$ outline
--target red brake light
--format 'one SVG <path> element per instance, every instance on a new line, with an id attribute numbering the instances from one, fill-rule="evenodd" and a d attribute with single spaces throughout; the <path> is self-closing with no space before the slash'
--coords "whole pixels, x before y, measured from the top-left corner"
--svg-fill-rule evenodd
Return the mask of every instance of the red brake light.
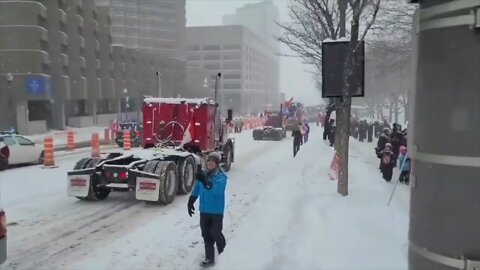
<path id="1" fill-rule="evenodd" d="M 124 180 L 128 179 L 128 172 L 122 172 L 120 173 L 120 177 L 123 181 Z"/>
<path id="2" fill-rule="evenodd" d="M 5 213 L 2 209 L 2 211 L 0 211 L 0 239 L 4 239 L 2 238 L 6 237 L 7 231 L 7 223 Z"/>

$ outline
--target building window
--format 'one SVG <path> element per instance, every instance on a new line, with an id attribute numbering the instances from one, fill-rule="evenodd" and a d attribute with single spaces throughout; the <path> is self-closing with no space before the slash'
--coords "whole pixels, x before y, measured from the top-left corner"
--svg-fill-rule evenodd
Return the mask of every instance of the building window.
<path id="1" fill-rule="evenodd" d="M 213 64 L 204 64 L 204 68 L 208 70 L 220 70 L 220 64 L 216 63 L 211 63 Z"/>
<path id="2" fill-rule="evenodd" d="M 203 57 L 204 60 L 220 60 L 220 54 L 218 53 L 207 53 L 209 54 L 205 54 Z"/>
<path id="3" fill-rule="evenodd" d="M 200 55 L 198 54 L 190 54 L 187 56 L 187 60 L 193 61 L 197 61 L 201 60 Z"/>
<path id="4" fill-rule="evenodd" d="M 225 50 L 240 50 L 242 49 L 241 45 L 224 45 L 223 48 Z"/>
<path id="5" fill-rule="evenodd" d="M 190 45 L 189 47 L 188 45 L 188 50 L 191 51 L 198 51 L 200 50 L 200 46 L 198 45 Z"/>
<path id="6" fill-rule="evenodd" d="M 220 46 L 218 45 L 204 45 L 203 48 L 203 50 L 207 51 L 220 50 Z"/>
<path id="7" fill-rule="evenodd" d="M 241 74 L 226 74 L 222 77 L 225 77 L 223 78 L 227 80 L 230 79 L 241 79 Z"/>
<path id="8" fill-rule="evenodd" d="M 241 89 L 241 83 L 224 83 L 223 88 L 224 89 Z"/>
<path id="9" fill-rule="evenodd" d="M 240 62 L 238 61 L 234 61 L 236 62 L 228 62 L 224 63 L 223 68 L 226 70 L 240 70 L 242 67 Z"/>
<path id="10" fill-rule="evenodd" d="M 241 52 L 225 52 L 223 56 L 223 59 L 226 60 L 238 60 L 242 59 L 242 55 Z"/>

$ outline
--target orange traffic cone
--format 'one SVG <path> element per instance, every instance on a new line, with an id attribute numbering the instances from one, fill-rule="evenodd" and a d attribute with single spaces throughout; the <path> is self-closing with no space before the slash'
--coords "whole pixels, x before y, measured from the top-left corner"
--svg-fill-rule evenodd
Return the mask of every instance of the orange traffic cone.
<path id="1" fill-rule="evenodd" d="M 105 128 L 104 131 L 104 136 L 105 144 L 108 145 L 109 145 L 111 141 L 110 138 L 110 130 L 107 128 Z"/>
<path id="2" fill-rule="evenodd" d="M 123 138 L 124 144 L 124 150 L 131 150 L 131 135 L 130 130 L 126 130 L 125 129 Z"/>
<path id="3" fill-rule="evenodd" d="M 67 134 L 67 149 L 68 151 L 72 151 L 75 150 L 74 134 L 73 131 L 68 131 Z"/>
<path id="4" fill-rule="evenodd" d="M 93 133 L 92 136 L 92 158 L 99 158 L 100 156 L 100 147 L 99 134 L 97 133 Z"/>
<path id="5" fill-rule="evenodd" d="M 44 163 L 42 168 L 55 168 L 59 166 L 55 166 L 54 155 L 54 146 L 53 137 L 47 136 L 49 137 L 45 137 L 44 142 Z"/>

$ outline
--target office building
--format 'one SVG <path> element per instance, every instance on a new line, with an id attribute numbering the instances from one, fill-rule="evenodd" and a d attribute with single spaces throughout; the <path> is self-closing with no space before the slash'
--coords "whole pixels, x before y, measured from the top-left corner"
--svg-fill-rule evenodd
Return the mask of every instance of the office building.
<path id="1" fill-rule="evenodd" d="M 210 87 L 214 88 L 215 77 L 220 71 L 223 75 L 219 87 L 220 101 L 224 111 L 231 107 L 237 114 L 245 114 L 255 112 L 261 112 L 267 103 L 278 103 L 278 79 L 277 56 L 265 40 L 256 35 L 246 27 L 238 25 L 226 26 L 187 27 L 187 43 L 188 47 L 187 58 L 187 63 L 189 67 L 203 68 L 209 71 Z"/>
<path id="2" fill-rule="evenodd" d="M 112 11 L 118 9 L 117 4 L 123 3 L 125 10 L 131 6 L 132 1 L 112 1 L 112 6 L 104 1 L 83 0 L 33 1 L 0 1 L 0 97 L 0 130 L 13 127 L 26 134 L 45 132 L 48 128 L 64 129 L 67 125 L 77 127 L 96 125 L 108 125 L 113 119 L 136 118 L 140 116 L 141 103 L 144 95 L 163 96 L 177 96 L 179 91 L 186 88 L 185 35 L 185 1 L 178 0 L 136 1 L 137 18 L 133 19 L 132 13 L 124 13 L 130 20 L 124 23 L 125 36 L 121 39 L 121 22 Z M 153 17 L 155 12 L 147 13 L 147 9 L 154 10 L 160 8 L 161 4 L 172 8 L 160 14 L 171 14 Z M 136 20 L 137 32 L 131 29 L 132 22 Z M 166 23 L 168 17 L 171 23 Z"/>

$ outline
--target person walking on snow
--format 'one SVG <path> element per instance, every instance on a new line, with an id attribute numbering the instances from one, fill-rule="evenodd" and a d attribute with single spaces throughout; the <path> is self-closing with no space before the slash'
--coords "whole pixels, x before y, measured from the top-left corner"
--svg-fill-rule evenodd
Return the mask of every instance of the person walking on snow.
<path id="1" fill-rule="evenodd" d="M 303 135 L 303 143 L 307 143 L 308 141 L 309 136 L 310 128 L 307 122 L 305 121 L 303 125 L 304 134 Z"/>
<path id="2" fill-rule="evenodd" d="M 302 139 L 302 134 L 300 128 L 300 126 L 296 126 L 293 130 L 292 132 L 293 142 L 293 155 L 295 158 L 297 154 L 300 149 L 300 147 Z"/>
<path id="3" fill-rule="evenodd" d="M 400 155 L 398 161 L 398 165 L 401 171 L 399 179 L 400 183 L 404 183 L 409 186 L 409 179 L 411 168 L 411 159 L 408 155 L 407 151 L 407 147 L 401 145 L 400 150 Z"/>
<path id="4" fill-rule="evenodd" d="M 207 267 L 215 265 L 215 243 L 219 255 L 223 252 L 226 245 L 226 241 L 222 232 L 223 226 L 223 220 L 225 204 L 225 191 L 228 178 L 220 168 L 220 157 L 215 154 L 210 154 L 207 159 L 207 172 L 202 171 L 201 167 L 197 169 L 195 185 L 188 202 L 188 212 L 191 217 L 194 213 L 195 208 L 194 204 L 198 197 L 200 197 L 199 209 L 200 211 L 200 225 L 205 247 L 205 259 L 201 262 L 201 266 Z"/>
<path id="5" fill-rule="evenodd" d="M 392 180 L 393 172 L 394 165 L 396 164 L 396 158 L 392 148 L 392 145 L 389 143 L 387 143 L 384 150 L 379 153 L 378 156 L 380 158 L 381 162 L 380 169 L 382 173 L 384 181 L 390 182 Z"/>

